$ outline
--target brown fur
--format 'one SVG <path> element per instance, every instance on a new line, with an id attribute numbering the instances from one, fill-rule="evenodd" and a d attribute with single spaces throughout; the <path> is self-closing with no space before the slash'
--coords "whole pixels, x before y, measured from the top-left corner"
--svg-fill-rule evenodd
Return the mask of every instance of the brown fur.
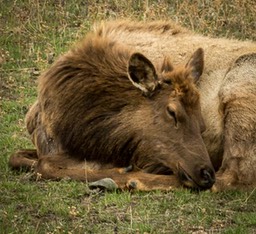
<path id="1" fill-rule="evenodd" d="M 243 42 L 232 40 L 205 37 L 191 32 L 171 22 L 136 22 L 120 21 L 101 24 L 77 46 L 61 58 L 40 78 L 38 102 L 32 107 L 27 115 L 27 125 L 37 151 L 20 151 L 10 158 L 11 167 L 30 166 L 36 162 L 36 170 L 46 178 L 61 178 L 67 176 L 77 180 L 93 181 L 107 177 L 113 178 L 119 188 L 134 188 L 143 190 L 158 189 L 168 189 L 182 185 L 193 187 L 211 188 L 211 182 L 206 186 L 201 184 L 203 179 L 207 178 L 213 182 L 213 176 L 204 144 L 199 133 L 204 130 L 203 137 L 211 159 L 217 173 L 217 181 L 212 190 L 217 191 L 232 188 L 255 187 L 256 176 L 255 159 L 256 126 L 255 93 L 256 82 L 255 73 L 255 56 L 256 46 L 254 42 Z M 148 83 L 143 87 L 137 84 L 132 85 L 127 76 L 127 67 L 133 51 L 141 52 L 155 64 L 165 60 L 157 71 L 158 84 Z M 166 58 L 171 55 L 174 66 L 187 60 L 199 46 L 205 50 L 205 68 L 201 79 L 197 80 L 202 71 L 199 56 L 194 55 L 186 67 L 173 69 L 173 64 Z M 198 77 L 195 81 L 199 86 L 203 119 L 200 112 L 198 91 L 189 77 Z M 137 77 L 143 77 L 145 71 L 152 72 L 144 67 L 143 71 L 137 71 Z M 172 121 L 166 120 L 166 106 Z M 207 168 L 207 175 L 203 177 L 201 168 Z M 186 125 L 182 120 L 185 115 L 187 121 Z M 197 69 L 193 69 L 196 60 Z M 138 87 L 143 89 L 138 93 Z M 78 81 L 73 83 L 74 77 Z"/>

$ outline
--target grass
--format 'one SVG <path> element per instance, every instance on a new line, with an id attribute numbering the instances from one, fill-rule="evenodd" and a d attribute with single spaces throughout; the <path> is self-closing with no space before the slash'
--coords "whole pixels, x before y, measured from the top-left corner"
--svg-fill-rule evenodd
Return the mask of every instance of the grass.
<path id="1" fill-rule="evenodd" d="M 211 1 L 206 0 L 192 1 L 179 0 L 175 1 L 110 0 L 86 1 L 79 0 L 67 1 L 34 0 L 14 1 L 0 0 L 0 149 L 1 153 L 0 162 L 0 233 L 256 233 L 256 191 L 248 192 L 226 192 L 213 194 L 208 191 L 199 193 L 195 193 L 187 190 L 179 190 L 171 192 L 122 192 L 104 193 L 89 190 L 86 184 L 73 181 L 65 180 L 59 182 L 47 181 L 34 181 L 29 173 L 19 173 L 10 171 L 8 167 L 8 158 L 11 153 L 20 148 L 27 148 L 32 147 L 24 125 L 24 116 L 28 108 L 36 98 L 36 81 L 38 76 L 57 56 L 66 51 L 71 44 L 83 36 L 90 28 L 95 21 L 119 18 L 129 18 L 141 20 L 150 19 L 171 19 L 205 35 L 223 36 L 245 40 L 256 40 L 256 6 L 253 0 L 238 1 L 221 0 Z"/>

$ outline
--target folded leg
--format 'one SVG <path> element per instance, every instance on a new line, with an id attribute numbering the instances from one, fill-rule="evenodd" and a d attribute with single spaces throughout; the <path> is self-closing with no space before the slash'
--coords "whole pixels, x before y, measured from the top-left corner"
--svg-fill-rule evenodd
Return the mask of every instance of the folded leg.
<path id="1" fill-rule="evenodd" d="M 12 169 L 21 170 L 25 170 L 27 171 L 32 169 L 37 165 L 38 159 L 37 151 L 34 149 L 28 149 L 24 150 L 20 150 L 14 153 L 9 159 L 9 165 Z"/>
<path id="2" fill-rule="evenodd" d="M 234 66 L 227 75 L 226 80 L 220 93 L 220 97 L 223 103 L 224 123 L 224 151 L 222 164 L 220 169 L 217 173 L 217 181 L 213 188 L 214 191 L 219 191 L 221 190 L 250 188 L 256 186 L 256 64 L 246 60 L 246 64 L 235 64 Z"/>
<path id="3" fill-rule="evenodd" d="M 127 190 L 141 190 L 145 191 L 152 190 L 170 190 L 176 187 L 180 187 L 180 183 L 176 177 L 171 175 L 158 175 L 146 173 L 142 171 L 130 171 L 131 167 L 126 168 L 122 168 L 110 167 L 110 165 L 101 165 L 95 162 L 77 161 L 71 158 L 66 155 L 62 154 L 61 155 L 45 156 L 40 159 L 37 165 L 36 172 L 40 174 L 42 178 L 49 179 L 59 179 L 68 177 L 75 180 L 87 182 L 93 182 L 101 180 L 107 178 L 111 178 L 116 184 L 118 189 Z"/>

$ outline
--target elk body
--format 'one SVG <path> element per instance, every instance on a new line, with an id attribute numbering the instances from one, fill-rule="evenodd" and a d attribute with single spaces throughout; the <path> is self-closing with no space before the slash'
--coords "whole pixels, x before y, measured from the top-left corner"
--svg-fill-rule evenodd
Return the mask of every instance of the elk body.
<path id="1" fill-rule="evenodd" d="M 38 100 L 30 109 L 26 117 L 27 126 L 36 150 L 20 150 L 10 157 L 11 168 L 32 167 L 46 179 L 55 179 L 67 177 L 78 180 L 92 182 L 111 177 L 117 188 L 142 190 L 161 189 L 165 190 L 181 186 L 203 189 L 211 188 L 215 181 L 215 171 L 217 171 L 217 181 L 214 186 L 214 190 L 254 186 L 256 177 L 256 95 L 256 56 L 253 52 L 256 48 L 255 43 L 209 38 L 194 34 L 169 22 L 144 23 L 138 22 L 114 22 L 100 25 L 81 42 L 55 62 L 39 79 Z M 168 57 L 172 58 L 173 64 L 182 63 L 187 65 L 173 66 Z"/>

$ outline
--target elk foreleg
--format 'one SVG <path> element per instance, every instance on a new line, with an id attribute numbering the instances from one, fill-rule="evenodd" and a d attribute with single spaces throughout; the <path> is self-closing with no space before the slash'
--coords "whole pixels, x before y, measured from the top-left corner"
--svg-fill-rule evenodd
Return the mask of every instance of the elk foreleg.
<path id="1" fill-rule="evenodd" d="M 158 175 L 146 173 L 142 171 L 130 171 L 132 167 L 124 168 L 104 168 L 104 165 L 100 168 L 95 169 L 90 167 L 93 165 L 89 162 L 85 162 L 77 161 L 65 155 L 52 155 L 50 156 L 43 156 L 39 161 L 37 165 L 36 171 L 38 175 L 42 178 L 47 179 L 54 179 L 69 178 L 75 180 L 86 182 L 89 182 L 90 187 L 96 187 L 115 188 L 123 190 L 140 190 L 144 191 L 155 190 L 170 190 L 177 187 L 181 187 L 179 180 L 173 175 Z M 106 178 L 110 178 L 107 181 Z"/>
<path id="2" fill-rule="evenodd" d="M 9 165 L 12 169 L 19 170 L 25 170 L 27 171 L 32 169 L 37 165 L 38 159 L 37 151 L 34 149 L 28 149 L 24 150 L 20 150 L 14 153 L 9 159 Z"/>
<path id="3" fill-rule="evenodd" d="M 256 112 L 256 98 L 253 94 L 250 100 L 250 95 L 246 98 L 237 98 L 234 100 L 227 103 L 225 107 L 224 134 L 224 151 L 222 164 L 220 169 L 216 175 L 216 182 L 212 189 L 214 191 L 218 191 L 234 189 L 247 189 L 256 186 Z"/>

